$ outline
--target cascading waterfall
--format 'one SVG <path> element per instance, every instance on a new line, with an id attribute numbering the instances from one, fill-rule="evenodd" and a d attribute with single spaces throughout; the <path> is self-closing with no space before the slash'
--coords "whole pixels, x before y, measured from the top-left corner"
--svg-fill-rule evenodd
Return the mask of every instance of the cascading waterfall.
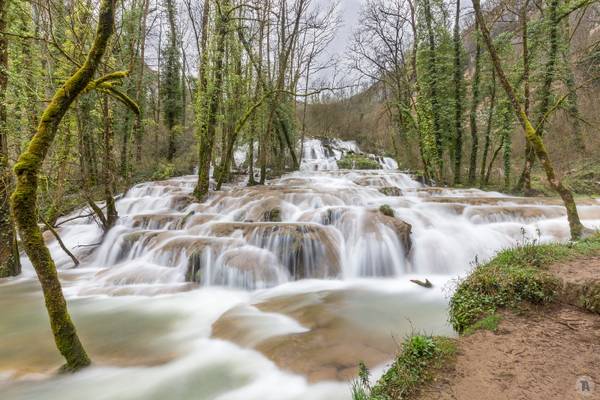
<path id="1" fill-rule="evenodd" d="M 199 205 L 191 196 L 196 177 L 189 176 L 135 185 L 116 202 L 120 221 L 105 237 L 86 208 L 62 219 L 59 231 L 64 242 L 83 261 L 81 267 L 71 270 L 71 262 L 49 235 L 47 241 L 58 267 L 75 320 L 97 366 L 74 376 L 48 375 L 60 362 L 52 348 L 33 271 L 26 258 L 24 276 L 0 282 L 0 304 L 6 312 L 0 313 L 0 389 L 6 399 L 43 398 L 48 399 L 87 398 L 158 399 L 164 398 L 236 400 L 349 399 L 348 384 L 338 381 L 353 376 L 358 360 L 381 366 L 394 355 L 390 332 L 398 337 L 412 329 L 450 334 L 445 317 L 447 283 L 469 270 L 473 259 L 484 260 L 528 237 L 543 242 L 568 240 L 569 233 L 564 208 L 553 200 L 525 199 L 472 189 L 427 188 L 399 170 L 391 158 L 378 158 L 382 169 L 365 171 L 339 170 L 336 161 L 349 152 L 360 153 L 356 142 L 306 140 L 301 171 L 271 181 L 265 186 L 230 185 Z M 591 201 L 579 207 L 585 226 L 600 228 L 600 203 Z M 408 282 L 413 277 L 434 281 L 435 289 L 424 289 Z M 246 148 L 235 153 L 236 165 L 242 165 Z M 394 217 L 379 211 L 384 204 L 393 209 Z M 306 354 L 306 360 L 297 360 L 296 354 Z"/>

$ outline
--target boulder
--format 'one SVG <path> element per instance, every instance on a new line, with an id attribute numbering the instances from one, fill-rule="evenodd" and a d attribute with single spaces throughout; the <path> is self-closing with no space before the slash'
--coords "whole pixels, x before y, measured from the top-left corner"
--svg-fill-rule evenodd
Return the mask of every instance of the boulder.
<path id="1" fill-rule="evenodd" d="M 264 222 L 260 223 L 215 223 L 210 226 L 213 235 L 221 237 L 228 237 L 239 231 L 246 241 L 253 245 L 270 251 L 277 256 L 280 263 L 287 268 L 290 275 L 293 279 L 315 278 L 319 279 L 335 277 L 341 273 L 340 255 L 335 236 L 335 230 L 317 224 L 307 223 L 283 223 Z"/>
<path id="2" fill-rule="evenodd" d="M 402 191 L 400 188 L 393 186 L 386 186 L 378 188 L 379 192 L 387 196 L 396 197 L 402 196 Z"/>

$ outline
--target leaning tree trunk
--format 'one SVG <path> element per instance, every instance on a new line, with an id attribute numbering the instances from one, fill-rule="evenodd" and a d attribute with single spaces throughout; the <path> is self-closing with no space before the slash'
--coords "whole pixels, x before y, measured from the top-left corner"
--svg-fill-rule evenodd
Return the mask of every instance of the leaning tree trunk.
<path id="1" fill-rule="evenodd" d="M 526 138 L 530 143 L 546 174 L 548 181 L 551 186 L 560 196 L 564 203 L 567 213 L 570 229 L 572 239 L 575 240 L 581 237 L 583 229 L 571 191 L 562 184 L 561 180 L 557 177 L 546 149 L 541 136 L 531 123 L 529 118 L 522 105 L 518 99 L 513 88 L 503 70 L 499 57 L 493 44 L 482 13 L 479 0 L 473 0 L 473 5 L 482 35 L 498 77 L 510 101 L 516 115 L 524 131 Z"/>
<path id="2" fill-rule="evenodd" d="M 7 134 L 7 114 L 5 101 L 8 81 L 7 71 L 8 63 L 8 41 L 5 34 L 0 34 L 0 278 L 19 275 L 21 269 L 14 225 L 10 214 L 9 199 L 9 195 L 12 184 L 12 178 L 9 164 Z M 7 0 L 0 0 L 0 32 L 5 32 L 7 25 Z"/>
<path id="3" fill-rule="evenodd" d="M 16 187 L 11 199 L 12 210 L 25 251 L 30 259 L 40 281 L 52 329 L 57 347 L 66 360 L 65 370 L 77 370 L 90 364 L 90 360 L 79 339 L 69 314 L 54 262 L 45 244 L 38 224 L 37 195 L 39 172 L 55 137 L 60 123 L 65 114 L 78 95 L 83 92 L 92 79 L 107 47 L 108 41 L 113 32 L 115 0 L 103 0 L 100 7 L 96 34 L 93 45 L 88 54 L 84 63 L 56 92 L 43 113 L 36 132 L 25 151 L 21 154 L 14 168 L 17 179 Z"/>

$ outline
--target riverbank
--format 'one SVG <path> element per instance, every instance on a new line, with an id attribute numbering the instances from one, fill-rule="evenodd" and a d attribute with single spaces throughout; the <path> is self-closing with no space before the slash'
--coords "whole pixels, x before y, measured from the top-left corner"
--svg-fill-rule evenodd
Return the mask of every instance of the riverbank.
<path id="1" fill-rule="evenodd" d="M 367 387 L 368 396 L 354 395 L 355 400 L 370 399 L 477 399 L 562 399 L 600 398 L 600 388 L 594 387 L 600 380 L 600 235 L 568 245 L 538 245 L 530 243 L 502 252 L 490 262 L 476 267 L 469 276 L 460 283 L 450 302 L 450 321 L 461 335 L 452 342 L 451 351 L 442 351 L 450 347 L 434 346 L 443 339 L 433 338 L 431 351 L 408 366 L 401 361 L 413 352 L 412 339 L 408 340 L 397 360 L 373 387 Z M 397 393 L 400 382 L 404 391 L 400 397 Z M 410 385 L 406 385 L 407 375 L 409 370 Z"/>

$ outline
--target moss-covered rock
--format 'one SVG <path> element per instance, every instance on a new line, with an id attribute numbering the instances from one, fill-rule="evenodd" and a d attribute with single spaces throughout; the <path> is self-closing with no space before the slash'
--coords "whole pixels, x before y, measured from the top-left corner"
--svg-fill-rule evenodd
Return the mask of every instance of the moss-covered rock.
<path id="1" fill-rule="evenodd" d="M 390 217 L 395 217 L 395 213 L 394 211 L 389 205 L 385 204 L 379 207 L 379 211 L 384 215 Z"/>
<path id="2" fill-rule="evenodd" d="M 377 161 L 363 155 L 355 154 L 346 154 L 342 159 L 337 161 L 337 164 L 340 169 L 355 169 L 362 170 L 377 169 L 381 169 L 380 165 Z"/>
<path id="3" fill-rule="evenodd" d="M 393 186 L 385 186 L 387 187 L 382 187 L 378 188 L 379 192 L 387 196 L 394 197 L 398 197 L 403 195 L 402 191 L 400 188 Z"/>

